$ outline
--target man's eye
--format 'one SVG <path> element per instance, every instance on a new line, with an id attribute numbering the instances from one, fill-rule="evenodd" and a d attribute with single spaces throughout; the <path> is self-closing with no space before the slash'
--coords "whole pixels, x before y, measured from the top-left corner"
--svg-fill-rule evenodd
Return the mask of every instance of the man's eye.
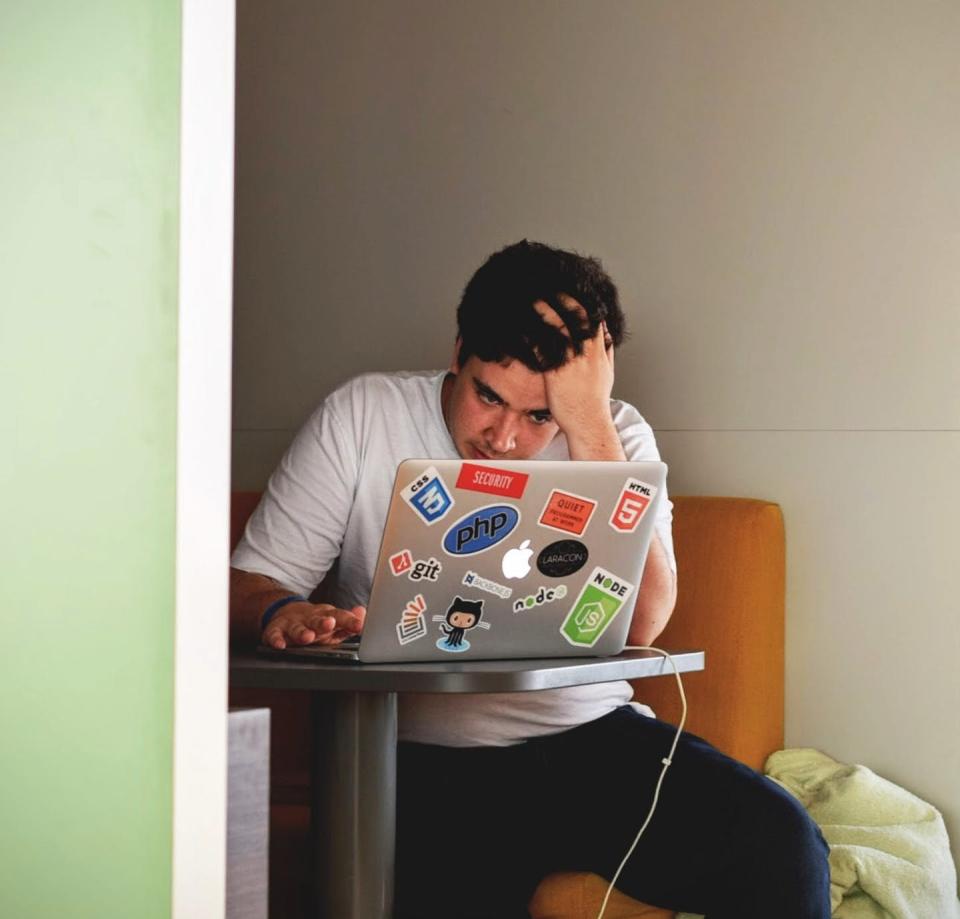
<path id="1" fill-rule="evenodd" d="M 530 420 L 537 425 L 543 425 L 549 422 L 551 419 L 550 413 L 534 413 L 529 415 Z"/>
<path id="2" fill-rule="evenodd" d="M 489 405 L 495 405 L 499 404 L 499 399 L 489 393 L 482 390 L 478 390 L 477 393 L 481 401 Z"/>

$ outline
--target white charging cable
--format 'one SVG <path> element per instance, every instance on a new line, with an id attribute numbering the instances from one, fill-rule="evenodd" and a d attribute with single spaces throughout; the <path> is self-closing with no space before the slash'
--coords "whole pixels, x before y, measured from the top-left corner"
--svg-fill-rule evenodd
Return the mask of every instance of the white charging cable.
<path id="1" fill-rule="evenodd" d="M 666 773 L 671 763 L 687 717 L 687 704 L 682 682 L 676 663 L 668 652 L 658 648 L 649 646 L 626 646 L 624 650 L 637 650 L 650 651 L 659 654 L 670 662 L 678 685 L 682 706 L 682 715 L 672 744 L 668 755 L 662 759 L 663 766 L 656 784 L 652 803 L 648 813 L 633 842 L 620 864 L 609 885 L 598 914 L 597 919 L 603 919 L 610 896 L 623 869 L 633 853 L 639 841 L 651 820 L 658 801 L 661 787 Z"/>

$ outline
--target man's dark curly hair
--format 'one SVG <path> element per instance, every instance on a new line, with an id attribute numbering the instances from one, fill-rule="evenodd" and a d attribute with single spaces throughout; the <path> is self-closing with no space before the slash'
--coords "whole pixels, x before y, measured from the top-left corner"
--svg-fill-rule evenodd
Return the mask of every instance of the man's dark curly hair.
<path id="1" fill-rule="evenodd" d="M 604 320 L 614 347 L 621 343 L 625 334 L 623 313 L 619 302 L 617 289 L 598 259 L 551 247 L 541 243 L 522 240 L 495 253 L 479 268 L 467 284 L 457 311 L 458 333 L 462 340 L 458 355 L 460 367 L 472 354 L 484 361 L 503 362 L 515 357 L 532 370 L 540 372 L 561 366 L 567 359 L 570 345 L 576 355 L 582 353 L 584 340 L 594 336 L 600 323 Z M 570 334 L 569 342 L 562 332 L 546 324 L 532 306 L 538 300 L 544 300 L 561 316 Z M 558 294 L 567 294 L 583 306 L 588 316 L 586 326 L 576 314 L 563 306 Z"/>

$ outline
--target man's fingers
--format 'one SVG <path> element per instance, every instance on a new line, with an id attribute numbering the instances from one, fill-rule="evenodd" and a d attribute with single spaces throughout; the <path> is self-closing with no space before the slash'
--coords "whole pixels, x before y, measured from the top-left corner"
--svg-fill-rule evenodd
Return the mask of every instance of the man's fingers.
<path id="1" fill-rule="evenodd" d="M 549 325 L 562 333 L 569 338 L 569 331 L 566 324 L 560 315 L 550 304 L 543 300 L 534 301 L 533 307 L 545 324 Z"/>

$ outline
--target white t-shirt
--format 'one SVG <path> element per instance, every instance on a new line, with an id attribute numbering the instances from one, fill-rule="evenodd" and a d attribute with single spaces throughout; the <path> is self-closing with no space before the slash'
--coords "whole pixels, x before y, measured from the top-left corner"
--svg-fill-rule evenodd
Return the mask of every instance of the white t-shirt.
<path id="1" fill-rule="evenodd" d="M 271 577 L 294 592 L 309 596 L 339 558 L 326 601 L 344 609 L 368 603 L 397 465 L 406 458 L 459 459 L 441 412 L 441 391 L 445 371 L 362 374 L 339 387 L 310 415 L 276 468 L 232 558 L 233 567 Z M 630 684 L 620 681 L 533 692 L 489 694 L 404 694 L 399 698 L 399 739 L 452 746 L 501 746 L 568 729 L 600 717 L 632 699 Z M 660 459 L 652 430 L 632 405 L 611 399 L 611 413 L 628 460 Z M 675 572 L 671 530 L 672 504 L 664 493 L 655 528 Z M 570 459 L 565 437 L 559 433 L 537 459 Z"/>

